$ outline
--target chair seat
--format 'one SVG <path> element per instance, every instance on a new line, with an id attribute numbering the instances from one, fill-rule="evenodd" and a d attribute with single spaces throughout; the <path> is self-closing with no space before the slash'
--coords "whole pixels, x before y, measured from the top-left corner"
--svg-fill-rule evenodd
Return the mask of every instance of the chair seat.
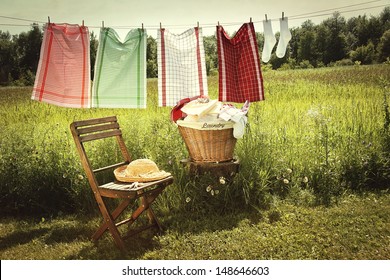
<path id="1" fill-rule="evenodd" d="M 158 187 L 170 185 L 173 181 L 173 177 L 170 176 L 163 179 L 149 182 L 145 183 L 141 183 L 137 182 L 131 183 L 115 181 L 107 183 L 98 187 L 102 196 L 107 197 L 133 198 L 137 197 L 140 194 L 144 194 Z"/>

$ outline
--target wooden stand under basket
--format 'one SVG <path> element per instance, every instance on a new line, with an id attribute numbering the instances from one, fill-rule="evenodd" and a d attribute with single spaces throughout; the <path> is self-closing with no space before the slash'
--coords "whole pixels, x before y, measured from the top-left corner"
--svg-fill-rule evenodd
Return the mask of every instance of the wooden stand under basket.
<path id="1" fill-rule="evenodd" d="M 217 178 L 221 177 L 230 178 L 234 177 L 239 171 L 240 161 L 236 159 L 230 161 L 222 162 L 195 162 L 188 159 L 181 160 L 181 164 L 187 168 L 190 174 L 194 176 L 198 175 L 209 174 Z"/>

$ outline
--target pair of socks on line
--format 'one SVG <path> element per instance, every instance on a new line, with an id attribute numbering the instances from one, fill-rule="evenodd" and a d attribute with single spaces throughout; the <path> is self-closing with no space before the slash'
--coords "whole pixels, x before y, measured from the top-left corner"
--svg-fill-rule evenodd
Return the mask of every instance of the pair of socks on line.
<path id="1" fill-rule="evenodd" d="M 273 48 L 276 43 L 276 39 L 272 29 L 271 20 L 263 21 L 264 33 L 264 45 L 262 55 L 262 61 L 266 63 L 270 59 Z M 288 18 L 284 17 L 283 19 L 280 19 L 280 35 L 278 45 L 276 51 L 276 55 L 280 58 L 284 57 L 288 43 L 291 39 L 291 34 L 288 28 Z"/>

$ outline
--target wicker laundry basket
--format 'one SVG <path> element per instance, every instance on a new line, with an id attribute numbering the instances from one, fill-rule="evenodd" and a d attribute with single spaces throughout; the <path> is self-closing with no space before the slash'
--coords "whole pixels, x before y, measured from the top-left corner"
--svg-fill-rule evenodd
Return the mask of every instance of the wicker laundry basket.
<path id="1" fill-rule="evenodd" d="M 178 128 L 187 148 L 191 160 L 195 162 L 220 162 L 229 161 L 233 159 L 233 154 L 235 146 L 237 139 L 233 135 L 233 128 L 220 129 L 216 130 L 205 130 L 192 128 L 179 125 L 178 124 Z"/>

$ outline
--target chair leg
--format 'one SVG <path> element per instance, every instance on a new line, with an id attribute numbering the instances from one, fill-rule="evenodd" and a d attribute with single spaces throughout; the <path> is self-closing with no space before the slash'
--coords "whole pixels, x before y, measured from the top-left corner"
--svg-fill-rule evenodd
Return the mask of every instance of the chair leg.
<path id="1" fill-rule="evenodd" d="M 143 205 L 147 208 L 147 214 L 149 221 L 150 224 L 155 224 L 160 232 L 162 229 L 161 225 L 158 220 L 151 206 L 152 203 L 159 194 L 159 193 L 157 194 L 152 196 L 152 198 L 148 199 L 147 195 L 142 196 L 141 200 Z"/>
<path id="2" fill-rule="evenodd" d="M 114 211 L 110 215 L 102 198 L 98 199 L 99 208 L 104 218 L 104 221 L 95 233 L 93 234 L 92 239 L 93 241 L 97 241 L 108 228 L 112 236 L 117 247 L 123 251 L 125 251 L 125 245 L 123 239 L 120 233 L 117 227 L 122 224 L 129 223 L 129 227 L 136 221 L 143 212 L 147 211 L 148 218 L 150 223 L 157 226 L 160 231 L 162 230 L 161 224 L 159 222 L 151 207 L 151 205 L 160 193 L 162 192 L 163 188 L 157 188 L 150 192 L 144 193 L 139 193 L 141 201 L 141 205 L 132 213 L 131 217 L 127 219 L 115 224 L 115 220 L 120 216 L 133 200 L 129 199 L 124 199 Z M 143 230 L 136 231 L 137 233 Z M 143 228 L 150 228 L 150 226 Z M 132 236 L 130 234 L 126 236 Z"/>
<path id="3" fill-rule="evenodd" d="M 128 199 L 124 199 L 118 207 L 113 211 L 111 215 L 114 222 L 117 219 L 128 206 L 131 202 L 133 200 Z M 107 229 L 108 227 L 108 226 L 107 222 L 104 222 L 94 234 L 92 237 L 93 241 L 97 241 Z"/>
<path id="4" fill-rule="evenodd" d="M 154 223 L 157 227 L 159 231 L 163 231 L 163 229 L 153 210 L 151 207 L 152 206 L 149 206 L 148 211 L 148 215 L 150 223 Z"/>
<path id="5" fill-rule="evenodd" d="M 126 251 L 124 242 L 120 234 L 118 229 L 115 224 L 114 224 L 112 220 L 108 220 L 107 222 L 108 224 L 108 228 L 113 238 L 116 245 L 122 252 Z"/>
<path id="6" fill-rule="evenodd" d="M 130 227 L 138 218 L 144 211 L 147 211 L 147 214 L 150 224 L 157 225 L 158 229 L 161 230 L 162 228 L 158 220 L 151 207 L 151 205 L 159 194 L 161 193 L 163 189 L 159 188 L 152 191 L 153 192 L 144 193 L 140 193 L 141 197 L 140 196 L 141 205 L 133 212 L 131 216 L 128 220 L 129 224 L 128 226 L 130 231 Z"/>
<path id="7" fill-rule="evenodd" d="M 95 197 L 99 208 L 102 215 L 104 219 L 104 222 L 92 237 L 92 241 L 97 241 L 105 231 L 107 229 L 109 230 L 113 238 L 116 245 L 121 251 L 125 251 L 125 245 L 123 240 L 117 227 L 114 222 L 117 217 L 124 211 L 129 204 L 131 200 L 125 198 L 120 205 L 113 211 L 112 216 L 109 212 L 102 198 L 99 194 L 95 193 Z"/>
<path id="8" fill-rule="evenodd" d="M 116 245 L 121 251 L 125 251 L 125 245 L 123 240 L 117 227 L 114 223 L 114 221 L 109 213 L 105 207 L 104 207 L 106 210 L 101 211 L 105 220 L 104 227 L 105 229 L 109 228 L 108 229 L 112 236 Z M 97 240 L 96 238 L 95 242 Z M 105 231 L 104 229 L 103 232 Z M 100 233 L 100 235 L 99 238 L 101 235 Z"/>

